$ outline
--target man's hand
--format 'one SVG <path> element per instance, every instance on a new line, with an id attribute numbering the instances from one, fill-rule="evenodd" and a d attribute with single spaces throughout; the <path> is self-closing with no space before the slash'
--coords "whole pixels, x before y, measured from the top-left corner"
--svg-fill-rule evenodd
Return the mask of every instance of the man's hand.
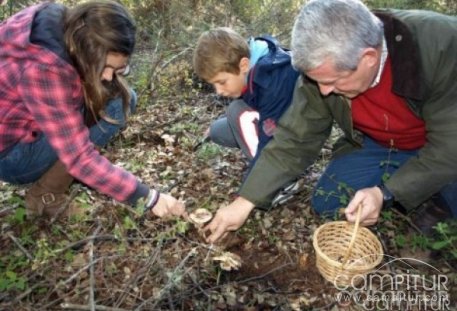
<path id="1" fill-rule="evenodd" d="M 215 243 L 228 231 L 233 231 L 239 229 L 245 222 L 248 217 L 254 206 L 251 202 L 241 197 L 239 197 L 234 201 L 230 204 L 231 205 L 220 207 L 213 219 L 204 229 L 205 232 L 209 230 L 211 234 L 205 239 L 209 243 Z"/>
<path id="2" fill-rule="evenodd" d="M 186 217 L 187 215 L 185 208 L 184 202 L 180 201 L 176 199 L 170 195 L 162 193 L 161 192 L 157 203 L 152 209 L 152 213 L 157 216 L 162 218 L 172 216 L 179 216 Z"/>
<path id="3" fill-rule="evenodd" d="M 383 198 L 381 190 L 377 187 L 373 187 L 369 188 L 365 188 L 357 191 L 354 197 L 346 208 L 345 213 L 347 220 L 354 223 L 356 219 L 357 209 L 360 204 L 362 210 L 360 218 L 360 224 L 367 226 L 375 224 L 378 220 L 382 208 L 383 202 Z"/>

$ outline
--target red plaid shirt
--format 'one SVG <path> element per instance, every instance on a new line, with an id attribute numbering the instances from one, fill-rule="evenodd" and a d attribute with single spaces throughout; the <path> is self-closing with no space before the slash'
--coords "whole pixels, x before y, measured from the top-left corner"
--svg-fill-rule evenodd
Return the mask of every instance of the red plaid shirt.
<path id="1" fill-rule="evenodd" d="M 125 201 L 130 199 L 140 185 L 135 176 L 123 169 L 114 165 L 108 160 L 97 152 L 89 138 L 89 131 L 84 122 L 81 111 L 83 104 L 82 85 L 78 74 L 74 67 L 52 52 L 40 46 L 31 44 L 29 39 L 34 14 L 44 6 L 38 5 L 23 10 L 0 25 L 0 152 L 17 143 L 32 143 L 40 133 L 44 134 L 53 148 L 72 176 L 91 187 L 120 201 Z"/>

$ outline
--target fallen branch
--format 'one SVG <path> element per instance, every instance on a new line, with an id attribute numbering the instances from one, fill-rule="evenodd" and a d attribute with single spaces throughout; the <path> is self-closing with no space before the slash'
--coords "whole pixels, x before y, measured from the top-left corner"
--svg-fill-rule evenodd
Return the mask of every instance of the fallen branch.
<path id="1" fill-rule="evenodd" d="M 21 300 L 32 292 L 32 291 L 41 286 L 43 286 L 46 284 L 44 283 L 36 283 L 31 287 L 27 289 L 27 290 L 16 297 L 14 298 L 13 302 L 19 301 Z"/>
<path id="2" fill-rule="evenodd" d="M 93 235 L 78 241 L 69 244 L 63 248 L 59 249 L 54 252 L 58 253 L 62 253 L 69 249 L 78 248 L 84 245 L 89 242 L 94 241 L 108 241 L 113 240 L 111 241 L 116 241 L 119 239 L 115 236 L 106 234 L 104 235 L 95 236 Z"/>
<path id="3" fill-rule="evenodd" d="M 59 286 L 66 286 L 72 281 L 80 274 L 104 258 L 101 257 L 94 260 L 90 263 L 86 265 L 80 269 L 71 276 L 65 281 L 63 282 L 59 282 Z"/>
<path id="4" fill-rule="evenodd" d="M 67 303 L 63 303 L 59 306 L 64 309 L 77 310 L 91 310 L 91 308 L 90 306 L 75 304 Z M 128 311 L 130 310 L 119 308 L 115 308 L 102 305 L 95 305 L 95 310 L 106 311 Z"/>
<path id="5" fill-rule="evenodd" d="M 51 219 L 49 223 L 49 225 L 52 225 L 61 215 L 65 210 L 67 210 L 70 205 L 70 204 L 79 192 L 80 186 L 81 185 L 78 185 L 74 187 L 71 192 L 64 204 L 60 207 L 56 213 Z"/>
<path id="6" fill-rule="evenodd" d="M 290 262 L 277 267 L 261 275 L 252 277 L 242 280 L 235 282 L 239 284 L 248 282 L 265 278 L 267 276 L 279 270 L 283 269 L 287 267 L 296 264 L 294 263 Z"/>
<path id="7" fill-rule="evenodd" d="M 3 215 L 8 213 L 8 212 L 13 210 L 17 208 L 14 206 L 9 206 L 11 207 L 7 207 L 0 210 L 0 217 L 5 216 Z"/>
<path id="8" fill-rule="evenodd" d="M 174 270 L 170 276 L 168 281 L 162 289 L 159 294 L 158 297 L 151 297 L 146 300 L 138 306 L 135 310 L 137 311 L 142 310 L 142 307 L 150 301 L 155 299 L 155 301 L 154 305 L 150 308 L 148 309 L 152 310 L 156 310 L 157 305 L 165 294 L 168 294 L 169 290 L 173 285 L 173 280 L 178 271 L 182 269 L 188 260 L 197 253 L 196 248 L 192 248 L 186 256 L 178 265 Z"/>
<path id="9" fill-rule="evenodd" d="M 420 230 L 412 221 L 411 218 L 406 215 L 405 215 L 398 210 L 394 208 L 390 209 L 399 217 L 405 221 L 417 232 L 421 234 L 422 234 L 421 228 Z"/>
<path id="10" fill-rule="evenodd" d="M 7 234 L 8 236 L 16 245 L 21 251 L 29 260 L 33 260 L 34 259 L 33 257 L 20 243 L 9 231 Z"/>
<path id="11" fill-rule="evenodd" d="M 127 294 L 127 289 L 130 287 L 135 287 L 139 280 L 145 276 L 147 272 L 154 263 L 156 260 L 161 250 L 162 244 L 160 243 L 156 248 L 154 254 L 152 254 L 144 267 L 140 268 L 138 272 L 136 273 L 134 277 L 130 278 L 130 281 L 125 284 L 123 290 L 120 292 L 122 292 L 114 305 L 118 306 L 122 303 L 125 298 Z"/>
<path id="12" fill-rule="evenodd" d="M 89 303 L 90 309 L 91 311 L 95 311 L 96 310 L 95 305 L 95 289 L 94 262 L 94 239 L 92 239 L 89 243 L 89 263 L 90 267 L 89 269 L 90 273 L 89 286 L 90 284 L 89 299 Z M 95 231 L 93 235 L 94 237 L 95 238 L 102 227 L 100 222 L 98 218 L 97 220 L 98 226 Z"/>

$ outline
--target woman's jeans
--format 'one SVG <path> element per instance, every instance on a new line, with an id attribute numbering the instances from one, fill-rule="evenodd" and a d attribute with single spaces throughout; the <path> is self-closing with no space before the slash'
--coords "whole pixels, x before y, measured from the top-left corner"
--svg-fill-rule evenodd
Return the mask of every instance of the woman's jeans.
<path id="1" fill-rule="evenodd" d="M 18 143 L 6 152 L 0 153 L 0 180 L 15 184 L 24 184 L 33 182 L 39 179 L 58 159 L 56 153 L 49 143 L 45 135 L 41 134 L 37 140 L 31 143 Z M 90 140 L 97 146 L 102 147 L 106 145 L 126 124 L 121 97 L 108 101 L 105 111 L 107 116 L 118 121 L 118 124 L 112 124 L 102 119 L 89 128 L 90 134 Z M 133 113 L 136 107 L 137 97 L 134 91 L 131 91 L 130 111 Z"/>
<path id="2" fill-rule="evenodd" d="M 326 215 L 331 215 L 339 208 L 346 207 L 356 190 L 375 186 L 381 184 L 383 180 L 391 175 L 411 157 L 416 155 L 419 150 L 407 151 L 399 151 L 390 149 L 380 145 L 371 139 L 365 136 L 363 146 L 361 149 L 337 158 L 331 161 L 317 184 L 312 200 L 312 206 L 318 213 Z M 453 212 L 454 217 L 457 217 L 457 182 L 453 182 L 442 188 L 439 194 Z"/>

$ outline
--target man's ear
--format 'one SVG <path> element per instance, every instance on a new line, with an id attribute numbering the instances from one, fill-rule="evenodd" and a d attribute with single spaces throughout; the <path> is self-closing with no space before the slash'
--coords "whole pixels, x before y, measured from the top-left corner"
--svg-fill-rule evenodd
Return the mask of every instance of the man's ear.
<path id="1" fill-rule="evenodd" d="M 365 62 L 367 66 L 372 67 L 377 66 L 380 60 L 381 51 L 379 49 L 373 48 L 366 48 L 363 52 L 362 54 L 362 58 L 364 62 Z"/>
<path id="2" fill-rule="evenodd" d="M 245 74 L 249 72 L 249 67 L 250 63 L 249 58 L 245 57 L 241 58 L 239 65 L 240 70 L 240 74 L 241 73 Z"/>

